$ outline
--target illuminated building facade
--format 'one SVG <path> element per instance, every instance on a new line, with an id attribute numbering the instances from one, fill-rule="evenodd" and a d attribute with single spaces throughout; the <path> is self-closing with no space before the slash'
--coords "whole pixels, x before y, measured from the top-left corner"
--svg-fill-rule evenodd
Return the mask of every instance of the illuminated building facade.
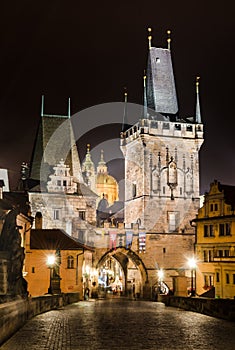
<path id="1" fill-rule="evenodd" d="M 199 209 L 197 217 L 193 221 L 196 226 L 196 255 L 197 259 L 196 280 L 196 292 L 200 295 L 210 290 L 214 290 L 215 297 L 224 298 L 234 298 L 235 294 L 235 217 L 234 213 L 235 207 L 235 186 L 225 185 L 215 180 L 210 186 L 209 192 L 205 194 L 204 205 Z"/>
<path id="2" fill-rule="evenodd" d="M 69 116 L 63 116 L 45 115 L 42 107 L 42 116 L 33 153 L 30 178 L 41 182 L 28 190 L 32 211 L 32 216 L 35 217 L 34 229 L 57 229 L 62 230 L 80 242 L 95 248 L 85 273 L 87 280 L 83 285 L 88 283 L 90 287 L 95 283 L 96 287 L 104 280 L 117 284 L 121 283 L 121 290 L 126 293 L 130 291 L 137 293 L 140 297 L 151 298 L 160 281 L 165 290 L 173 290 L 177 296 L 184 286 L 185 295 L 190 284 L 190 271 L 187 266 L 187 258 L 194 253 L 195 233 L 190 221 L 196 216 L 199 206 L 199 153 L 203 140 L 203 125 L 201 119 L 199 99 L 199 79 L 196 80 L 196 105 L 194 117 L 179 117 L 178 106 L 172 63 L 169 36 L 167 48 L 157 48 L 152 46 L 151 35 L 149 35 L 149 48 L 147 68 L 144 80 L 144 99 L 142 115 L 136 117 L 136 124 L 121 133 L 120 145 L 125 161 L 125 190 L 124 223 L 105 222 L 103 227 L 96 227 L 97 194 L 110 205 L 118 201 L 118 187 L 115 179 L 109 175 L 102 153 L 96 172 L 88 148 L 85 160 L 81 166 Z"/>

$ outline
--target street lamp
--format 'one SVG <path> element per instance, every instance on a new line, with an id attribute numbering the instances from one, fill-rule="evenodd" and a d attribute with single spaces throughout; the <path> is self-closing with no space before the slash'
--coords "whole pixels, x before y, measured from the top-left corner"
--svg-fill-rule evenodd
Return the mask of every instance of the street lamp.
<path id="1" fill-rule="evenodd" d="M 48 290 L 48 294 L 53 294 L 52 291 L 52 285 L 53 271 L 56 260 L 56 259 L 55 255 L 52 254 L 47 256 L 47 266 L 49 267 L 50 271 L 50 282 Z"/>
<path id="2" fill-rule="evenodd" d="M 195 289 L 194 286 L 194 273 L 196 278 L 196 266 L 197 268 L 196 260 L 193 256 L 192 258 L 189 258 L 188 261 L 189 268 L 191 269 L 191 296 L 195 296 L 196 292 L 196 280 L 195 283 Z"/>
<path id="3" fill-rule="evenodd" d="M 162 286 L 162 282 L 164 274 L 163 270 L 161 269 L 159 270 L 158 271 L 158 280 L 159 292 L 161 293 Z"/>

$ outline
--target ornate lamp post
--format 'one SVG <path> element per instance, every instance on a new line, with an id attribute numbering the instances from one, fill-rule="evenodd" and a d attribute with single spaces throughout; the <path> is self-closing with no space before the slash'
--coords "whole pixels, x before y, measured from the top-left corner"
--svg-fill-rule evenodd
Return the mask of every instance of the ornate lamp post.
<path id="1" fill-rule="evenodd" d="M 191 271 L 191 296 L 195 296 L 196 294 L 196 280 L 195 283 L 195 289 L 194 286 L 194 280 L 196 273 L 195 274 L 197 265 L 196 263 L 196 259 L 193 257 L 189 259 L 188 260 L 188 264 Z"/>
<path id="2" fill-rule="evenodd" d="M 60 284 L 60 279 L 61 281 L 60 275 L 61 255 L 60 251 L 61 250 L 57 249 L 55 254 L 52 254 L 47 257 L 47 264 L 50 269 L 50 284 L 48 289 L 48 293 L 51 294 L 59 294 L 61 293 Z"/>
<path id="3" fill-rule="evenodd" d="M 49 267 L 50 271 L 50 282 L 48 290 L 48 294 L 53 294 L 52 282 L 53 276 L 53 271 L 56 260 L 56 259 L 55 255 L 51 254 L 52 255 L 48 255 L 47 260 L 47 266 Z"/>

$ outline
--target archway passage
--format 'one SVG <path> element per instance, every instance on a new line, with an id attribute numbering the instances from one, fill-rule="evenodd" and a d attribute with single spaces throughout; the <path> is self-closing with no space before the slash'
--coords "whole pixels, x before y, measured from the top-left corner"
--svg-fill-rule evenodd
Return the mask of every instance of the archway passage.
<path id="1" fill-rule="evenodd" d="M 105 253 L 99 260 L 97 265 L 98 277 L 99 293 L 102 294 L 103 293 L 111 295 L 115 295 L 132 296 L 138 298 L 143 296 L 143 288 L 148 280 L 147 272 L 145 267 L 141 259 L 134 251 L 120 247 L 115 250 L 111 250 Z"/>

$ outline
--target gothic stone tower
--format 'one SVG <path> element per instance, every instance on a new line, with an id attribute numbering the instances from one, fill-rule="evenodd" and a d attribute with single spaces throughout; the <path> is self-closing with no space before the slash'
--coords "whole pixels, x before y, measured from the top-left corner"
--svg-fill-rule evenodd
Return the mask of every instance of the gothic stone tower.
<path id="1" fill-rule="evenodd" d="M 198 87 L 198 79 L 196 83 L 196 112 L 194 118 L 179 118 L 178 113 L 178 106 L 172 64 L 169 37 L 167 49 L 151 47 L 151 35 L 149 41 L 149 51 L 147 69 L 147 73 L 144 79 L 144 103 L 143 114 L 136 124 L 121 134 L 121 149 L 125 158 L 125 227 L 130 228 L 139 224 L 139 229 L 146 232 L 146 251 L 144 259 L 147 270 L 162 268 L 167 271 L 168 277 L 177 275 L 184 270 L 186 256 L 193 255 L 194 231 L 190 224 L 190 220 L 195 217 L 199 207 L 199 151 L 203 141 L 203 126 L 201 122 Z"/>

